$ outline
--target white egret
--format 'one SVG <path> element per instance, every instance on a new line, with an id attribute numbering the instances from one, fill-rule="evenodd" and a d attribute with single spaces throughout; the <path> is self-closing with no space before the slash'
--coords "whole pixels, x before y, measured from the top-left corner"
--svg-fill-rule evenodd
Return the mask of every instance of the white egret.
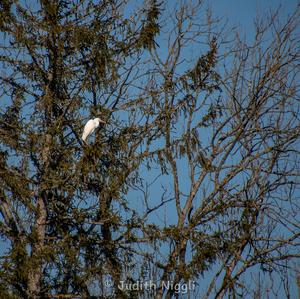
<path id="1" fill-rule="evenodd" d="M 96 128 L 99 127 L 100 123 L 105 124 L 107 123 L 99 118 L 94 118 L 89 120 L 84 127 L 83 133 L 82 135 L 82 139 L 85 143 L 88 136 L 93 133 Z"/>

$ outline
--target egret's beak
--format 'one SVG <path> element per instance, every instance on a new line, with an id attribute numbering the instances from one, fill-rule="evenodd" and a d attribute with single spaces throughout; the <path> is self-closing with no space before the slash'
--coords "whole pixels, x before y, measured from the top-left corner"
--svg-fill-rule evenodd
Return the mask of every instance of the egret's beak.
<path id="1" fill-rule="evenodd" d="M 106 122 L 100 119 L 99 122 L 104 124 L 108 124 Z"/>

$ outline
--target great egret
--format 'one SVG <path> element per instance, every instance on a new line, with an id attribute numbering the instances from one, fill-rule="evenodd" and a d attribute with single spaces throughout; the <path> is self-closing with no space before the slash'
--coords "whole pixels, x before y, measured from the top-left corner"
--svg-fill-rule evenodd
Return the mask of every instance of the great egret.
<path id="1" fill-rule="evenodd" d="M 83 133 L 82 135 L 82 139 L 85 143 L 87 138 L 87 137 L 94 132 L 94 131 L 100 124 L 101 123 L 105 124 L 107 123 L 99 118 L 94 118 L 89 120 L 84 127 Z"/>

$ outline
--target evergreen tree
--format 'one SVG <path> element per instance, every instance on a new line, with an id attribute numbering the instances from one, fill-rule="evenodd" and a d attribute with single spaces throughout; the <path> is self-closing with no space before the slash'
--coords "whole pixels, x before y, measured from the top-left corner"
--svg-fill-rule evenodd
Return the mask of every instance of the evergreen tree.
<path id="1" fill-rule="evenodd" d="M 1 115 L 1 210 L 3 218 L 3 232 L 11 247 L 10 253 L 3 262 L 2 297 L 9 298 L 10 294 L 16 294 L 27 298 L 45 297 L 53 292 L 59 294 L 73 293 L 88 296 L 86 282 L 92 274 L 110 273 L 115 281 L 119 281 L 122 267 L 118 259 L 118 246 L 112 238 L 113 231 L 120 229 L 120 215 L 111 210 L 112 201 L 120 198 L 120 193 L 125 191 L 134 167 L 128 159 L 122 129 L 116 131 L 100 130 L 92 146 L 84 146 L 80 140 L 82 125 L 88 118 L 100 115 L 113 125 L 117 121 L 112 116 L 112 112 L 122 97 L 122 86 L 118 86 L 121 72 L 126 72 L 127 59 L 136 60 L 143 48 L 150 48 L 154 43 L 155 34 L 160 31 L 156 22 L 159 12 L 159 6 L 154 0 L 144 12 L 145 18 L 136 22 L 124 17 L 121 13 L 126 1 L 56 1 L 5 1 L 1 2 L 1 65 L 2 102 L 8 100 L 5 110 Z M 100 230 L 90 224 L 100 220 L 104 221 Z M 111 96 L 103 97 L 103 91 Z"/>

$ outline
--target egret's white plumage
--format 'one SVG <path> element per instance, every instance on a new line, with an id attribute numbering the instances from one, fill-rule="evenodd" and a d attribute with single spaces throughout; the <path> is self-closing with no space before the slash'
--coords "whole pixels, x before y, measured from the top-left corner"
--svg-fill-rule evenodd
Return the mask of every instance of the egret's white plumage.
<path id="1" fill-rule="evenodd" d="M 84 128 L 82 136 L 82 140 L 85 142 L 88 136 L 94 132 L 94 131 L 100 124 L 101 123 L 105 124 L 105 122 L 99 118 L 93 118 L 95 119 L 90 119 L 86 124 Z"/>

